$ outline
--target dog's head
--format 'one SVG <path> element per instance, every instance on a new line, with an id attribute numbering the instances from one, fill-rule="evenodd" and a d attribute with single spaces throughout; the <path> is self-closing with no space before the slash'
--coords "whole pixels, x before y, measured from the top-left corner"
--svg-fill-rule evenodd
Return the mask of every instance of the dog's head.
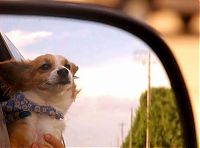
<path id="1" fill-rule="evenodd" d="M 58 55 L 55 55 L 47 54 L 38 57 L 35 59 L 31 61 L 22 61 L 18 62 L 13 60 L 0 63 L 0 79 L 7 88 L 11 90 L 16 91 L 32 90 L 36 89 L 44 92 L 51 93 L 59 93 L 61 92 L 69 89 L 75 87 L 74 81 L 75 75 L 79 67 L 62 56 Z"/>

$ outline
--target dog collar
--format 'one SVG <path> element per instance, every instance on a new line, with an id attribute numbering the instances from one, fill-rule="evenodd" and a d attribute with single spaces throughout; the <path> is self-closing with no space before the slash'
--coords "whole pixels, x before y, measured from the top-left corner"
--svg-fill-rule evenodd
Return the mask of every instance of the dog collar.
<path id="1" fill-rule="evenodd" d="M 6 121 L 13 121 L 17 119 L 13 119 L 17 116 L 15 114 L 23 111 L 26 112 L 33 112 L 41 114 L 45 114 L 49 116 L 58 120 L 63 119 L 64 117 L 62 113 L 51 106 L 41 106 L 35 103 L 28 100 L 22 93 L 18 92 L 12 97 L 12 98 L 7 101 L 2 103 L 2 108 L 6 118 Z M 8 115 L 10 116 L 7 116 Z"/>

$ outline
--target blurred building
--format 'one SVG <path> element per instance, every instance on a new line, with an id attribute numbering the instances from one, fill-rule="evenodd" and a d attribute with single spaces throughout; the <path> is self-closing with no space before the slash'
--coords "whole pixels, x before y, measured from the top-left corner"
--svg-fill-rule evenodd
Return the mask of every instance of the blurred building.
<path id="1" fill-rule="evenodd" d="M 87 3 L 109 7 L 123 11 L 129 15 L 142 21 L 144 21 L 151 25 L 155 28 L 162 33 L 167 34 L 188 33 L 198 34 L 199 32 L 199 25 L 198 21 L 199 17 L 199 1 L 197 0 L 175 0 L 177 1 L 171 0 L 58 0 L 61 1 L 68 1 L 82 3 Z M 166 23 L 169 22 L 170 20 L 170 23 Z"/>

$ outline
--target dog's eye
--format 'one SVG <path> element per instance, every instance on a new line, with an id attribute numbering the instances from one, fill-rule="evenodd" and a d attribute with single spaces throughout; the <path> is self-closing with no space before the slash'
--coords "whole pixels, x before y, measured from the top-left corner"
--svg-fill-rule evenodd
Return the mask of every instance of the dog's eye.
<path id="1" fill-rule="evenodd" d="M 47 70 L 51 69 L 51 65 L 47 63 L 43 64 L 40 68 L 43 70 Z"/>
<path id="2" fill-rule="evenodd" d="M 71 67 L 70 64 L 65 64 L 64 66 L 68 69 L 70 70 Z"/>

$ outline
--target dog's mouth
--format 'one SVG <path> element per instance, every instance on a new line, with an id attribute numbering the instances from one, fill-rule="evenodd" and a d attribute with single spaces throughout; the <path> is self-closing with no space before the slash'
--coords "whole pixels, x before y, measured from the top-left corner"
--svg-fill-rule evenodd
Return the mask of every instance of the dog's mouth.
<path id="1" fill-rule="evenodd" d="M 71 83 L 69 79 L 63 79 L 65 80 L 61 80 L 57 82 L 57 84 L 64 85 L 70 84 Z"/>
<path id="2" fill-rule="evenodd" d="M 63 85 L 71 84 L 71 81 L 68 79 L 64 79 L 60 80 L 56 82 L 46 82 L 46 85 L 50 86 Z"/>

